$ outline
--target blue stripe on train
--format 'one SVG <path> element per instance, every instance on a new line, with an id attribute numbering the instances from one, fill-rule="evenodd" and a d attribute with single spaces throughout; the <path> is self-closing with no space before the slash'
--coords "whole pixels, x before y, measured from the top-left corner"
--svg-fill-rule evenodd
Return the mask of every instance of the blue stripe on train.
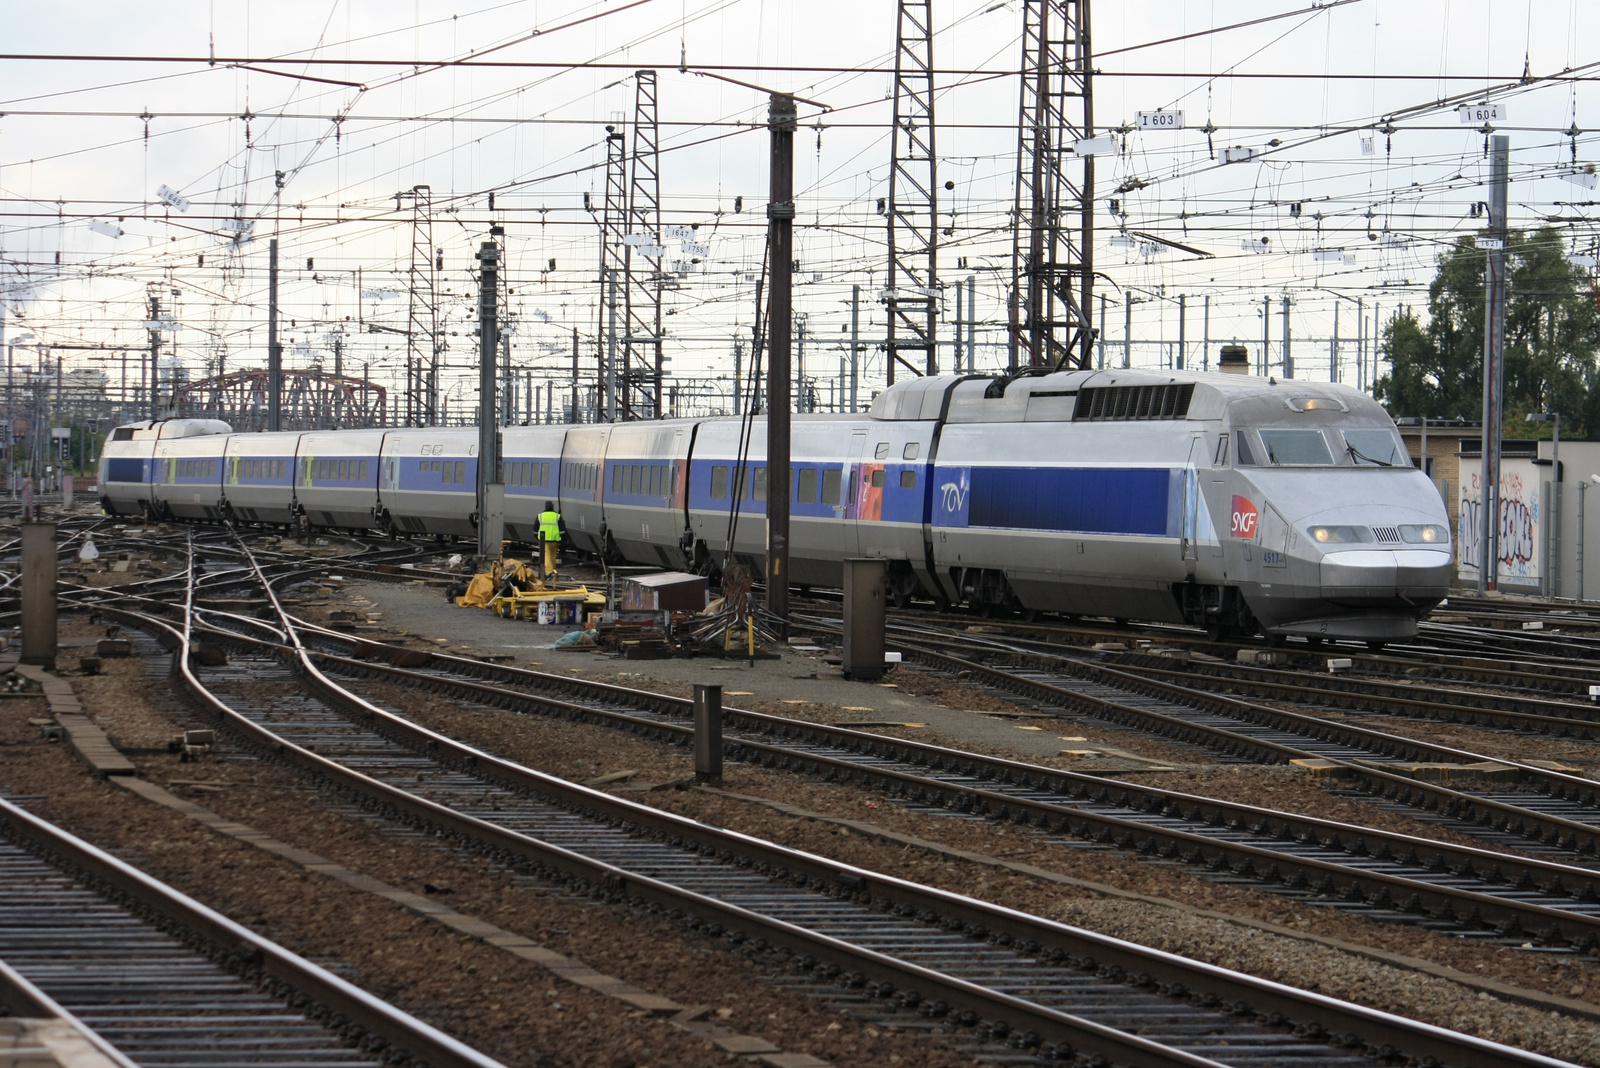
<path id="1" fill-rule="evenodd" d="M 935 479 L 934 518 L 935 525 L 1042 530 L 1095 534 L 1176 537 L 1181 504 L 1181 473 L 1165 468 L 949 468 L 940 466 Z"/>
<path id="2" fill-rule="evenodd" d="M 139 458 L 108 458 L 107 463 L 107 482 L 141 483 L 146 481 L 145 466 L 146 461 Z"/>

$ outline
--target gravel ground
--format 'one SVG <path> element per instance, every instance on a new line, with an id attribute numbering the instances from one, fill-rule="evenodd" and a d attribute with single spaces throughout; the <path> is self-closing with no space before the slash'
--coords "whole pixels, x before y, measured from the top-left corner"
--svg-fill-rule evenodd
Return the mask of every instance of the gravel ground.
<path id="1" fill-rule="evenodd" d="M 0 706 L 0 785 L 13 792 L 49 795 L 32 809 L 158 876 L 254 929 L 314 959 L 348 963 L 354 981 L 511 1065 L 666 1068 L 738 1061 L 693 1037 L 470 939 L 448 933 L 392 905 L 200 828 L 191 821 L 91 779 L 65 747 L 45 743 L 27 718 L 41 714 L 43 702 L 11 700 Z M 448 904 L 686 1005 L 709 1005 L 728 1027 L 767 1039 L 786 1051 L 811 1053 L 840 1065 L 922 1064 L 944 1066 L 971 1064 L 972 1056 L 916 1034 L 869 1025 L 802 995 L 769 987 L 758 965 L 712 941 L 654 924 L 629 912 L 552 894 L 537 884 L 491 871 L 463 855 L 350 813 L 327 808 L 333 799 L 309 790 L 289 769 L 251 761 L 210 760 L 185 764 L 170 756 L 145 753 L 137 758 L 143 776 L 228 817 L 403 888 L 422 893 L 427 885 L 448 888 Z M 130 670 L 98 679 L 81 693 L 86 709 L 115 738 L 173 736 L 185 725 L 146 708 L 129 715 L 160 684 Z"/>
<path id="2" fill-rule="evenodd" d="M 819 853 L 1303 987 L 1371 1005 L 1578 1062 L 1600 1065 L 1600 1026 L 1502 1002 L 1448 981 L 1189 912 L 1113 898 L 868 839 L 756 805 L 698 791 L 640 789 L 687 776 L 690 756 L 597 727 L 444 706 L 406 691 L 387 691 L 393 703 L 437 729 L 552 773 L 580 780 L 631 768 L 636 776 L 615 789 L 629 798 Z M 646 988 L 688 1003 L 724 1004 L 732 1026 L 841 1063 L 946 1063 L 924 1041 L 861 1026 L 810 1001 L 753 983 L 749 963 L 623 916 L 626 933 L 593 917 L 610 911 L 536 893 L 426 843 L 377 833 L 368 822 L 314 808 L 289 772 L 262 765 L 181 766 L 150 754 L 141 760 L 154 780 L 214 777 L 236 784 L 196 797 L 210 808 L 403 887 L 444 880 L 453 906 L 518 931 Z M 1030 711 L 956 683 L 900 667 L 881 688 L 826 678 L 821 660 L 792 653 L 754 667 L 701 661 L 620 662 L 511 642 L 516 661 L 684 695 L 693 681 L 722 681 L 731 704 L 822 721 L 908 719 L 928 726 L 887 732 L 1042 762 L 1066 748 L 1104 747 L 1175 767 L 1152 780 L 1164 786 L 1450 840 L 1472 842 L 1327 791 L 1292 769 L 1196 765 L 1190 750 L 1053 720 L 996 719 L 980 713 Z M 726 788 L 880 826 L 977 852 L 1014 857 L 1069 876 L 1413 956 L 1533 989 L 1600 1003 L 1600 978 L 1592 964 L 1527 954 L 1387 925 L 1250 890 L 1208 883 L 1183 870 L 1048 841 L 1029 831 L 909 810 L 884 798 L 749 767 L 729 766 Z M 197 874 L 172 858 L 173 843 L 196 840 L 174 828 L 140 834 L 127 820 L 94 815 L 105 789 L 85 780 L 74 815 L 178 874 L 204 883 L 228 905 L 351 960 L 375 990 L 404 972 L 378 948 L 363 948 L 328 907 L 313 917 L 248 888 L 260 880 Z M 565 1008 L 542 1038 L 567 1044 L 517 1047 L 554 1050 L 558 1060 L 518 1060 L 457 1028 L 476 1028 L 511 1045 L 556 1010 L 532 996 L 498 1016 L 445 982 L 406 1005 L 515 1063 L 646 1063 L 636 1053 L 599 1051 L 592 1043 L 665 1031 L 648 1019 L 611 1027 L 614 1007 L 589 1010 L 609 1023 L 602 1037 L 581 1025 L 580 990 L 544 979 L 531 984 L 555 989 Z M 492 640 L 545 629 L 445 606 L 441 594 L 412 587 L 366 584 L 319 607 L 345 607 L 352 596 L 366 596 L 387 619 L 403 619 L 420 644 L 432 633 L 452 633 L 457 649 L 494 653 Z M 87 706 L 121 745 L 154 749 L 178 728 L 144 707 L 148 686 L 136 661 L 108 661 L 106 677 L 76 680 Z M 673 1051 L 663 1060 L 651 1049 L 649 1064 L 708 1063 L 704 1050 Z M 0 746 L 0 773 L 9 781 L 16 750 Z"/>
<path id="3" fill-rule="evenodd" d="M 691 756 L 600 728 L 497 711 L 478 712 L 432 705 L 423 697 L 385 687 L 376 693 L 433 728 L 562 777 L 581 780 L 626 770 L 637 771 L 635 782 L 615 789 L 632 799 L 823 855 L 1263 976 L 1581 1062 L 1600 1063 L 1600 1025 L 1500 1002 L 1462 986 L 1301 941 L 1246 929 L 1177 908 L 1158 909 L 860 838 L 839 828 L 784 816 L 767 808 L 692 790 L 643 790 L 638 782 L 671 782 L 692 772 Z M 742 765 L 725 768 L 726 789 L 851 818 L 991 856 L 1025 857 L 1031 865 L 1200 908 L 1259 919 L 1331 938 L 1405 954 L 1533 989 L 1600 1003 L 1600 982 L 1593 965 L 1475 944 L 1461 939 L 1377 923 L 1330 909 L 1200 880 L 1182 869 L 1049 842 L 1025 830 L 910 810 L 885 798 Z"/>

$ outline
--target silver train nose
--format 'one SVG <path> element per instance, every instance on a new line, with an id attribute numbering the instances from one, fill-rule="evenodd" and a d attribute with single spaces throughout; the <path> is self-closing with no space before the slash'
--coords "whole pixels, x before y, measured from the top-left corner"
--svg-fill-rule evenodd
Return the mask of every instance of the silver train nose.
<path id="1" fill-rule="evenodd" d="M 1337 601 L 1342 600 L 1402 597 L 1419 598 L 1442 596 L 1448 589 L 1452 573 L 1452 554 L 1441 549 L 1367 549 L 1335 551 L 1324 554 L 1320 566 L 1320 583 L 1324 597 Z"/>

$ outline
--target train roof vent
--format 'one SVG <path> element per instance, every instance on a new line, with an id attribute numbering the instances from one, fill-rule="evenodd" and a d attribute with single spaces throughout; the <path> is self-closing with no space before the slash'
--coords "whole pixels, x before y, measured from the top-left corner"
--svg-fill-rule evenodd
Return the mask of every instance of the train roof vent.
<path id="1" fill-rule="evenodd" d="M 1389 526 L 1379 526 L 1374 528 L 1375 535 L 1378 542 L 1396 544 L 1401 542 L 1401 538 L 1400 533 L 1397 527 Z"/>
<path id="2" fill-rule="evenodd" d="M 1075 421 L 1121 421 L 1176 420 L 1186 419 L 1194 391 L 1194 382 L 1083 388 L 1079 390 L 1073 416 Z"/>

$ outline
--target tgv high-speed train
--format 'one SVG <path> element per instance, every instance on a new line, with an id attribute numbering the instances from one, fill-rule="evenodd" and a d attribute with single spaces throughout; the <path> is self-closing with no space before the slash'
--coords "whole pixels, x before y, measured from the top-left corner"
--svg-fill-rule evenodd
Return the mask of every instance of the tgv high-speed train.
<path id="1" fill-rule="evenodd" d="M 897 384 L 878 395 L 869 414 L 796 416 L 792 431 L 791 581 L 800 585 L 840 585 L 844 557 L 883 557 L 896 601 L 918 596 L 980 608 L 1192 623 L 1213 632 L 1389 641 L 1415 634 L 1417 620 L 1446 595 L 1454 560 L 1444 503 L 1412 462 L 1388 415 L 1366 395 L 1346 387 L 1223 374 L 1069 371 L 1013 378 L 931 376 Z M 225 424 L 197 419 L 120 426 L 106 447 L 100 470 L 103 507 L 115 514 L 468 537 L 476 531 L 477 430 L 471 428 L 236 434 Z M 733 558 L 761 571 L 767 491 L 764 420 L 756 418 L 741 461 L 741 420 L 732 417 L 625 423 L 507 427 L 501 445 L 507 537 L 532 542 L 544 501 L 555 500 L 579 549 L 631 562 L 707 571 Z"/>

